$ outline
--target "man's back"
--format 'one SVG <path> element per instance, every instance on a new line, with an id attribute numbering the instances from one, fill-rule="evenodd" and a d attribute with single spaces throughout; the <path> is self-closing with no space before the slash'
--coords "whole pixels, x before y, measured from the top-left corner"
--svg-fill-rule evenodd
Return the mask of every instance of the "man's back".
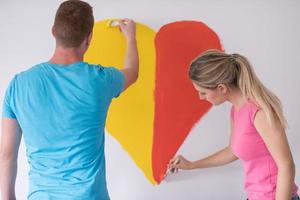
<path id="1" fill-rule="evenodd" d="M 52 29 L 52 33 L 55 39 L 55 50 L 49 62 L 40 64 L 23 73 L 16 75 L 9 86 L 6 93 L 3 110 L 0 153 L 0 182 L 1 196 L 3 200 L 9 200 L 16 199 L 15 184 L 17 173 L 17 161 L 20 142 L 23 134 L 25 142 L 30 169 L 29 175 L 30 185 L 28 199 L 33 200 L 45 200 L 49 199 L 60 200 L 75 200 L 79 199 L 96 200 L 105 200 L 109 199 L 106 187 L 105 174 L 104 137 L 104 130 L 107 111 L 112 98 L 118 96 L 120 92 L 125 90 L 138 79 L 139 69 L 139 63 L 136 39 L 136 29 L 134 21 L 127 19 L 118 20 L 119 27 L 126 39 L 127 43 L 123 69 L 119 71 L 113 68 L 104 68 L 100 66 L 90 65 L 82 61 L 87 50 L 92 40 L 94 20 L 92 7 L 86 2 L 78 0 L 68 0 L 61 3 L 56 13 Z"/>
<path id="2" fill-rule="evenodd" d="M 30 166 L 30 184 L 29 199 L 98 199 L 108 199 L 105 177 L 104 134 L 105 121 L 108 108 L 112 98 L 118 96 L 123 89 L 124 79 L 124 74 L 113 68 L 106 68 L 81 62 L 68 65 L 59 65 L 48 63 L 43 63 L 15 76 L 8 88 L 4 104 L 4 116 L 17 119 L 22 130 L 27 150 L 27 155 Z"/>

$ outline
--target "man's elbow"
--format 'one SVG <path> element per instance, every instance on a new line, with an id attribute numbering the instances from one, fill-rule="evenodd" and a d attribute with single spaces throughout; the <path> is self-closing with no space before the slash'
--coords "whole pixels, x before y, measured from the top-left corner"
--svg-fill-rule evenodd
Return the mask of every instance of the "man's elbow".
<path id="1" fill-rule="evenodd" d="M 3 149 L 0 153 L 0 158 L 1 162 L 8 162 L 15 161 L 17 160 L 17 156 L 14 152 L 8 151 L 3 151 Z"/>
<path id="2" fill-rule="evenodd" d="M 139 74 L 139 69 L 137 68 L 134 72 L 132 78 L 132 83 L 134 83 L 138 80 Z"/>

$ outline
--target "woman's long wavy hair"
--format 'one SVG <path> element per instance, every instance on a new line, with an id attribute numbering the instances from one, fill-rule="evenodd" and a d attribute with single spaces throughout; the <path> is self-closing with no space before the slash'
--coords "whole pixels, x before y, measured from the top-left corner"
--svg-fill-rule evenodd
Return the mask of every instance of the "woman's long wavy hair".
<path id="1" fill-rule="evenodd" d="M 244 96 L 259 106 L 266 114 L 267 118 L 271 125 L 274 125 L 274 122 L 279 122 L 282 128 L 286 129 L 286 121 L 284 117 L 280 100 L 267 88 L 261 82 L 256 75 L 250 63 L 247 58 L 239 54 L 229 54 L 216 50 L 208 50 L 198 57 L 191 63 L 189 71 L 189 78 L 198 86 L 209 89 L 214 89 L 220 84 L 224 84 L 230 88 L 234 87 L 239 88 Z"/>

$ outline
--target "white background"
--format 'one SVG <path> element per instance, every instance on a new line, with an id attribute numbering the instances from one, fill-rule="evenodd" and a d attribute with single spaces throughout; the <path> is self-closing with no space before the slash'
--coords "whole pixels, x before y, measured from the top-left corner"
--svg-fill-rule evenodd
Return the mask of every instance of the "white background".
<path id="1" fill-rule="evenodd" d="M 287 133 L 296 165 L 297 174 L 296 181 L 300 185 L 300 125 L 299 121 L 300 105 L 299 72 L 300 64 L 300 0 L 294 0 L 188 0 L 154 0 L 150 1 L 142 0 L 94 0 L 89 2 L 93 6 L 95 19 L 100 20 L 107 18 L 132 18 L 157 30 L 163 25 L 177 20 L 196 20 L 204 22 L 214 30 L 219 36 L 225 49 L 230 53 L 237 52 L 243 54 L 249 58 L 263 83 L 281 98 L 289 125 Z M 218 199 L 233 200 L 246 198 L 243 188 L 243 173 L 242 166 L 239 161 L 224 167 L 181 172 L 168 178 L 158 186 L 152 186 L 146 179 L 143 174 L 117 142 L 107 134 L 106 145 L 107 173 L 108 187 L 112 200 L 195 200 L 199 199 L 210 200 Z M 25 70 L 35 64 L 48 60 L 52 55 L 54 48 L 54 40 L 51 34 L 51 27 L 53 23 L 55 13 L 61 1 L 53 0 L 44 1 L 32 0 L 21 1 L 11 0 L 0 0 L 0 100 L 3 101 L 4 93 L 8 83 L 15 73 Z M 204 157 L 226 146 L 229 138 L 229 111 L 230 105 L 226 104 L 212 109 L 200 123 L 196 125 L 178 152 L 193 160 Z M 19 154 L 19 166 L 16 187 L 17 199 L 26 199 L 28 182 L 27 177 L 28 166 L 25 154 L 24 144 L 22 142 Z"/>

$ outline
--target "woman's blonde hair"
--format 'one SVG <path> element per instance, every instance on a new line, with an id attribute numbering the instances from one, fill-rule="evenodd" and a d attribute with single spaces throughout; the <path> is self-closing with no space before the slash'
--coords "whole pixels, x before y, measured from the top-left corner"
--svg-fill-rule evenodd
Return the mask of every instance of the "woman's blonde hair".
<path id="1" fill-rule="evenodd" d="M 244 96 L 259 106 L 266 114 L 267 118 L 271 125 L 278 121 L 283 129 L 286 127 L 286 121 L 284 117 L 280 100 L 267 88 L 263 85 L 254 72 L 252 67 L 247 58 L 239 54 L 229 54 L 216 50 L 208 50 L 194 60 L 190 65 L 189 74 L 190 79 L 198 86 L 209 89 L 214 89 L 220 84 L 225 84 L 230 88 L 234 87 L 239 88 Z"/>

